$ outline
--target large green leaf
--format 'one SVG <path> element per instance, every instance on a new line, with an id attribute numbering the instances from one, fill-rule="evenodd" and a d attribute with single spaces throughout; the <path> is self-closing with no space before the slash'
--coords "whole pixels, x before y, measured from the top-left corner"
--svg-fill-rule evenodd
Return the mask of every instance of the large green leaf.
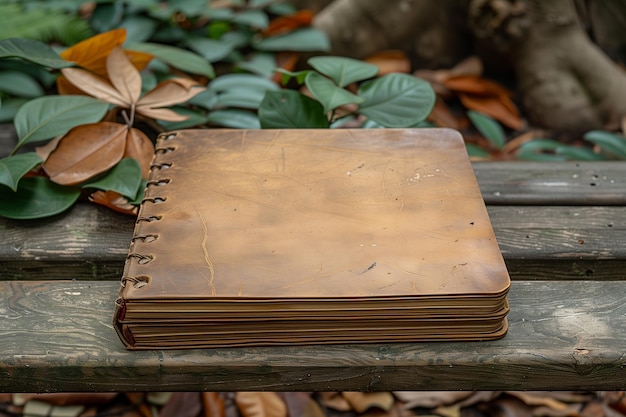
<path id="1" fill-rule="evenodd" d="M 217 125 L 225 127 L 243 129 L 260 129 L 261 127 L 259 119 L 254 113 L 247 111 L 232 109 L 226 109 L 222 110 L 217 110 L 212 112 L 208 115 L 207 122 Z"/>
<path id="2" fill-rule="evenodd" d="M 64 60 L 50 47 L 44 43 L 34 40 L 18 38 L 8 38 L 0 41 L 0 58 L 7 58 L 11 57 L 24 59 L 42 66 L 58 69 L 73 66 L 73 63 Z"/>
<path id="3" fill-rule="evenodd" d="M 2 105 L 0 108 L 0 123 L 12 123 L 19 108 L 29 100 L 25 98 L 4 98 L 2 101 Z"/>
<path id="4" fill-rule="evenodd" d="M 253 44 L 256 49 L 264 51 L 298 51 L 302 52 L 309 51 L 318 51 L 322 52 L 330 50 L 330 43 L 326 34 L 316 29 L 310 28 L 304 28 L 285 34 L 263 39 Z"/>
<path id="5" fill-rule="evenodd" d="M 353 94 L 346 90 L 338 86 L 331 80 L 313 71 L 308 73 L 305 79 L 305 83 L 312 94 L 324 107 L 324 112 L 328 112 L 340 106 L 351 103 L 355 103 L 358 104 L 364 102 L 363 98 Z"/>
<path id="6" fill-rule="evenodd" d="M 208 84 L 207 89 L 216 92 L 223 92 L 235 88 L 241 88 L 252 89 L 260 91 L 273 90 L 278 90 L 279 86 L 267 78 L 251 74 L 225 74 L 213 80 Z"/>
<path id="7" fill-rule="evenodd" d="M 386 127 L 408 127 L 425 120 L 432 110 L 435 102 L 435 94 L 429 83 L 418 78 L 406 74 L 392 73 L 366 83 L 358 90 L 358 95 L 366 99 L 359 109 L 360 113 Z"/>
<path id="8" fill-rule="evenodd" d="M 28 172 L 38 164 L 42 162 L 42 159 L 34 152 L 29 152 L 0 159 L 0 184 L 3 184 L 9 187 L 14 191 L 16 191 L 20 179 Z"/>
<path id="9" fill-rule="evenodd" d="M 194 51 L 205 58 L 211 63 L 219 61 L 229 55 L 234 49 L 232 44 L 219 40 L 212 39 L 204 37 L 195 36 L 186 38 L 186 44 Z"/>
<path id="10" fill-rule="evenodd" d="M 469 118 L 477 129 L 492 145 L 498 149 L 501 149 L 504 145 L 506 140 L 504 131 L 499 123 L 490 117 L 482 113 L 471 110 L 467 112 Z"/>
<path id="11" fill-rule="evenodd" d="M 210 78 L 215 76 L 214 70 L 210 63 L 205 58 L 186 50 L 171 46 L 152 43 L 146 43 L 137 42 L 130 43 L 125 47 L 130 50 L 134 50 L 151 54 L 159 58 L 174 67 L 190 73 L 204 75 Z"/>
<path id="12" fill-rule="evenodd" d="M 106 191 L 114 191 L 126 197 L 130 200 L 135 199 L 141 184 L 141 168 L 137 160 L 132 158 L 123 159 L 105 175 L 100 179 L 82 185 L 82 188 L 94 188 Z"/>
<path id="13" fill-rule="evenodd" d="M 46 217 L 54 215 L 64 211 L 76 202 L 80 195 L 80 190 L 70 187 L 61 186 L 52 182 L 48 179 L 44 177 L 29 177 L 21 180 L 15 193 L 7 187 L 0 187 L 0 216 L 15 219 L 30 219 Z"/>
<path id="14" fill-rule="evenodd" d="M 154 20 L 144 16 L 132 15 L 123 20 L 119 27 L 126 29 L 126 42 L 143 42 L 148 40 L 156 30 L 157 26 L 157 22 Z"/>
<path id="15" fill-rule="evenodd" d="M 236 14 L 232 19 L 234 23 L 246 25 L 256 29 L 264 29 L 268 26 L 269 22 L 268 17 L 266 13 L 260 10 L 255 10 L 251 9 L 249 10 L 245 10 Z"/>
<path id="16" fill-rule="evenodd" d="M 45 140 L 64 134 L 72 128 L 79 125 L 98 122 L 103 118 L 108 109 L 109 104 L 93 98 L 84 96 L 46 96 L 32 100 L 22 105 L 15 116 L 14 123 L 19 140 L 16 149 L 25 144 Z"/>
<path id="17" fill-rule="evenodd" d="M 331 78 L 339 87 L 344 87 L 354 82 L 362 81 L 376 76 L 379 70 L 377 66 L 353 59 L 342 57 L 326 57 L 320 56 L 311 58 L 307 61 L 312 67 L 321 73 Z"/>
<path id="18" fill-rule="evenodd" d="M 0 71 L 0 91 L 14 96 L 21 97 L 31 98 L 43 96 L 45 93 L 40 84 L 31 76 L 23 72 L 14 71 L 10 70 L 11 71 Z"/>
<path id="19" fill-rule="evenodd" d="M 621 159 L 626 159 L 626 138 L 620 135 L 603 131 L 591 131 L 584 134 L 584 139 L 597 145 L 603 150 Z"/>
<path id="20" fill-rule="evenodd" d="M 327 128 L 329 124 L 324 112 L 322 105 L 318 102 L 295 91 L 291 90 L 283 90 L 279 91 L 267 91 L 258 111 L 261 127 L 265 129 L 274 128 Z"/>
<path id="21" fill-rule="evenodd" d="M 266 78 L 271 78 L 277 66 L 275 55 L 273 53 L 259 52 L 248 56 L 245 61 L 240 61 L 236 63 L 236 68 L 248 71 L 252 73 L 260 75 Z"/>

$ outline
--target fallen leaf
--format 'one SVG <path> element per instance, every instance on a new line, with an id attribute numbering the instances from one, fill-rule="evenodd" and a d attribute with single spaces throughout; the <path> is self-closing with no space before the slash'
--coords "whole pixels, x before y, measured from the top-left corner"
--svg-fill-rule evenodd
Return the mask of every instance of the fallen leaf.
<path id="1" fill-rule="evenodd" d="M 461 124 L 448 107 L 442 99 L 438 96 L 436 99 L 435 105 L 433 109 L 427 119 L 435 124 L 440 127 L 445 127 L 454 129 L 459 130 Z"/>
<path id="2" fill-rule="evenodd" d="M 135 108 L 136 112 L 150 118 L 169 121 L 179 121 L 186 120 L 187 116 L 180 115 L 171 110 L 162 108 L 164 107 L 185 102 L 206 89 L 193 80 L 182 78 L 175 78 L 163 82 L 159 84 L 140 99 L 137 103 Z"/>
<path id="3" fill-rule="evenodd" d="M 362 413 L 371 408 L 378 408 L 384 410 L 389 410 L 393 406 L 394 398 L 391 392 L 373 392 L 369 393 L 359 392 L 343 392 L 342 394 L 355 411 Z"/>
<path id="4" fill-rule="evenodd" d="M 272 20 L 266 29 L 262 31 L 262 35 L 268 37 L 286 33 L 302 27 L 307 27 L 311 25 L 314 15 L 314 13 L 310 10 L 300 10 L 293 14 L 278 17 Z"/>
<path id="5" fill-rule="evenodd" d="M 276 56 L 276 65 L 277 69 L 282 69 L 291 72 L 295 70 L 297 63 L 299 59 L 299 54 L 295 52 L 279 52 Z M 271 79 L 277 84 L 282 84 L 282 75 L 279 71 L 275 71 Z"/>
<path id="6" fill-rule="evenodd" d="M 108 77 L 112 84 L 130 106 L 138 102 L 141 92 L 142 80 L 140 74 L 125 54 L 121 47 L 115 47 L 111 52 L 106 62 L 108 73 Z"/>
<path id="7" fill-rule="evenodd" d="M 520 130 L 523 125 L 522 121 L 516 108 L 514 112 L 511 111 L 510 106 L 506 103 L 510 99 L 503 97 L 487 96 L 464 94 L 458 94 L 459 98 L 461 102 L 467 109 L 476 111 L 487 115 L 500 122 L 506 126 L 514 130 Z"/>
<path id="8" fill-rule="evenodd" d="M 203 413 L 204 417 L 225 417 L 225 404 L 224 399 L 220 393 L 214 392 L 202 392 L 202 397 Z"/>
<path id="9" fill-rule="evenodd" d="M 122 28 L 113 30 L 96 35 L 74 45 L 61 52 L 60 55 L 63 59 L 74 62 L 80 66 L 100 75 L 106 75 L 106 61 L 111 52 L 114 48 L 122 45 L 126 39 L 126 30 Z"/>
<path id="10" fill-rule="evenodd" d="M 111 168 L 120 161 L 124 154 L 128 130 L 126 126 L 121 124 L 108 122 L 101 122 L 92 124 L 82 125 L 74 128 L 61 139 L 57 147 L 49 156 L 42 166 L 45 171 L 49 176 L 51 181 L 64 185 L 73 185 L 84 181 Z"/>
<path id="11" fill-rule="evenodd" d="M 285 404 L 281 398 L 274 392 L 237 392 L 235 395 L 235 402 L 239 410 L 243 417 L 287 417 L 287 409 Z"/>
<path id="12" fill-rule="evenodd" d="M 157 417 L 198 417 L 202 411 L 202 402 L 201 393 L 195 392 L 179 392 L 173 394 L 171 398 L 161 409 Z"/>
<path id="13" fill-rule="evenodd" d="M 418 407 L 423 408 L 434 408 L 451 404 L 468 398 L 472 396 L 472 392 L 462 391 L 394 391 L 394 395 L 399 399 L 405 403 L 405 408 L 414 408 Z"/>
<path id="14" fill-rule="evenodd" d="M 150 171 L 150 167 L 154 154 L 154 146 L 151 140 L 141 131 L 135 128 L 130 128 L 127 136 L 125 149 L 123 158 L 133 158 L 138 161 L 142 169 L 142 178 L 146 179 L 148 176 Z"/>
<path id="15" fill-rule="evenodd" d="M 387 50 L 385 51 L 381 51 L 367 57 L 364 61 L 371 64 L 376 65 L 379 69 L 378 75 L 381 76 L 387 74 L 396 72 L 405 73 L 409 73 L 411 65 L 407 56 L 404 52 L 397 50 Z"/>
<path id="16" fill-rule="evenodd" d="M 352 406 L 342 394 L 338 392 L 320 392 L 319 395 L 320 401 L 325 407 L 333 409 L 339 411 L 344 411 L 344 412 L 352 410 Z"/>
<path id="17" fill-rule="evenodd" d="M 67 80 L 77 88 L 90 95 L 103 101 L 125 108 L 130 107 L 131 103 L 127 102 L 124 96 L 107 80 L 86 70 L 75 68 L 67 68 L 61 71 Z"/>

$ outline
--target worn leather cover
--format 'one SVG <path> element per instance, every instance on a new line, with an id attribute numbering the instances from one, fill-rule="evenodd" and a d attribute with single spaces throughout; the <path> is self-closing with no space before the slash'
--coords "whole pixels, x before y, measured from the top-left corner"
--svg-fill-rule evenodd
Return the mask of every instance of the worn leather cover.
<path id="1" fill-rule="evenodd" d="M 219 317 L 222 333 L 230 320 L 238 323 L 223 345 L 275 344 L 284 338 L 259 337 L 258 329 L 246 340 L 246 326 L 252 331 L 260 318 L 267 323 L 317 316 L 307 335 L 298 335 L 298 326 L 284 331 L 290 339 L 312 343 L 346 342 L 352 333 L 355 341 L 370 341 L 364 332 L 381 311 L 398 320 L 396 340 L 488 339 L 502 336 L 506 330 L 506 296 L 510 281 L 461 137 L 457 132 L 445 129 L 362 129 L 354 130 L 185 130 L 161 135 L 145 197 L 141 207 L 127 261 L 115 317 L 116 329 L 129 348 L 220 346 L 219 339 L 211 338 L 211 326 L 197 325 Z M 420 319 L 453 320 L 449 332 L 433 330 Z M 338 334 L 332 317 L 344 314 L 357 324 Z M 191 329 L 172 336 L 171 330 L 179 321 Z M 143 346 L 133 334 L 151 334 Z M 463 330 L 469 319 L 474 323 L 474 333 Z M 388 336 L 372 340 L 394 340 L 392 325 Z M 408 327 L 403 316 L 418 320 Z M 267 334 L 278 329 L 268 324 Z"/>

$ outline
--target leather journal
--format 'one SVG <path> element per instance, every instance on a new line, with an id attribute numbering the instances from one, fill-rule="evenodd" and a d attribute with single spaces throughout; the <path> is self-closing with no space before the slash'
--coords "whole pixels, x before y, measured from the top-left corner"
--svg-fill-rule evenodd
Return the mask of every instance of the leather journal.
<path id="1" fill-rule="evenodd" d="M 446 129 L 206 130 L 173 131 L 159 136 L 144 200 L 141 205 L 123 275 L 113 326 L 128 349 L 158 349 L 309 344 L 490 340 L 502 337 L 507 329 L 509 277 L 460 133 Z"/>

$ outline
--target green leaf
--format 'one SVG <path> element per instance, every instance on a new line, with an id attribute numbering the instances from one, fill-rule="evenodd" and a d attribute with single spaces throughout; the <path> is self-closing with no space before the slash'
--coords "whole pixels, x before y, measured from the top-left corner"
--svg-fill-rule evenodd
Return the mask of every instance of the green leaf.
<path id="1" fill-rule="evenodd" d="M 310 28 L 305 28 L 291 32 L 287 34 L 269 37 L 252 44 L 256 49 L 264 51 L 297 51 L 301 52 L 314 51 L 318 51 L 322 52 L 330 50 L 330 43 L 326 34 L 316 29 Z"/>
<path id="2" fill-rule="evenodd" d="M 200 37 L 189 37 L 186 42 L 190 49 L 201 55 L 211 63 L 220 61 L 233 51 L 233 47 L 232 44 L 219 40 Z"/>
<path id="3" fill-rule="evenodd" d="M 99 179 L 82 185 L 82 189 L 89 188 L 94 188 L 106 191 L 114 191 L 126 197 L 130 200 L 135 199 L 141 183 L 141 168 L 137 160 L 133 158 L 124 158 L 103 176 Z"/>
<path id="4" fill-rule="evenodd" d="M 471 110 L 467 112 L 469 118 L 480 133 L 494 146 L 498 149 L 502 149 L 506 140 L 504 131 L 499 123 L 490 117 L 482 113 Z"/>
<path id="5" fill-rule="evenodd" d="M 367 117 L 387 127 L 408 127 L 425 120 L 432 110 L 435 102 L 435 94 L 429 83 L 413 76 L 405 74 L 393 73 L 365 83 L 359 88 L 358 95 L 365 98 L 365 102 L 361 104 L 359 112 Z"/>
<path id="6" fill-rule="evenodd" d="M 21 97 L 31 98 L 43 96 L 45 93 L 40 84 L 32 77 L 22 72 L 14 71 L 0 71 L 0 91 L 14 96 Z"/>
<path id="7" fill-rule="evenodd" d="M 312 67 L 321 73 L 331 78 L 339 87 L 344 87 L 352 83 L 371 78 L 377 75 L 379 70 L 377 66 L 353 59 L 342 57 L 324 57 L 320 56 L 311 58 L 307 61 Z"/>
<path id="8" fill-rule="evenodd" d="M 23 176 L 37 165 L 43 161 L 35 152 L 29 152 L 0 159 L 0 183 L 10 187 L 13 191 L 17 190 L 18 183 Z"/>
<path id="9" fill-rule="evenodd" d="M 325 116 L 323 108 L 320 103 L 293 90 L 283 90 L 279 91 L 267 91 L 258 111 L 261 126 L 263 129 L 278 128 L 327 128 L 329 124 Z"/>
<path id="10" fill-rule="evenodd" d="M 171 46 L 152 43 L 133 42 L 125 46 L 128 50 L 134 50 L 151 54 L 157 57 L 176 68 L 190 73 L 204 75 L 210 78 L 215 76 L 214 70 L 210 63 L 205 58 L 186 50 Z"/>
<path id="11" fill-rule="evenodd" d="M 233 23 L 243 24 L 251 27 L 257 29 L 264 29 L 268 26 L 269 22 L 268 17 L 266 13 L 260 10 L 255 10 L 251 9 L 249 10 L 245 10 L 241 12 L 236 14 L 232 19 Z"/>
<path id="12" fill-rule="evenodd" d="M 278 90 L 279 86 L 269 79 L 259 76 L 251 74 L 227 74 L 216 78 L 209 83 L 207 87 L 207 90 L 215 92 L 222 92 L 237 88 L 241 88 L 260 91 L 274 90 Z"/>
<path id="13" fill-rule="evenodd" d="M 189 128 L 198 126 L 206 123 L 207 116 L 204 112 L 180 106 L 177 106 L 169 108 L 179 114 L 187 117 L 188 119 L 176 122 L 160 121 L 159 124 L 163 126 L 167 130 L 176 130 Z"/>
<path id="14" fill-rule="evenodd" d="M 84 96 L 68 96 L 46 96 L 32 100 L 22 105 L 15 117 L 14 122 L 19 141 L 15 149 L 27 143 L 32 143 L 52 138 L 66 133 L 72 128 L 79 125 L 98 122 L 103 118 L 109 108 L 109 104 L 93 98 Z"/>
<path id="15" fill-rule="evenodd" d="M 230 128 L 247 129 L 260 129 L 261 125 L 259 119 L 255 114 L 248 111 L 233 109 L 225 109 L 223 110 L 218 110 L 211 112 L 207 118 L 208 123 Z"/>
<path id="16" fill-rule="evenodd" d="M 64 211 L 74 204 L 81 194 L 80 190 L 71 187 L 67 187 L 56 184 L 44 177 L 30 177 L 21 179 L 16 192 L 11 191 L 8 187 L 0 187 L 0 216 L 15 219 L 30 219 L 46 217 L 54 215 Z"/>
<path id="17" fill-rule="evenodd" d="M 17 112 L 21 106 L 28 102 L 28 99 L 22 98 L 6 98 L 2 100 L 2 105 L 0 108 L 0 123 L 14 122 L 13 121 Z"/>
<path id="18" fill-rule="evenodd" d="M 312 71 L 305 77 L 305 83 L 312 94 L 323 106 L 326 113 L 340 106 L 351 103 L 355 103 L 358 104 L 364 102 L 365 99 L 353 94 L 346 90 L 338 86 L 331 80 L 317 73 Z"/>
<path id="19" fill-rule="evenodd" d="M 239 69 L 245 70 L 258 75 L 268 78 L 272 77 L 277 64 L 275 55 L 272 53 L 259 52 L 251 55 L 246 61 L 241 61 L 236 63 L 236 67 Z"/>
<path id="20" fill-rule="evenodd" d="M 126 42 L 143 42 L 148 40 L 155 31 L 157 27 L 157 23 L 155 20 L 142 16 L 133 15 L 128 17 L 121 23 L 119 27 L 126 29 Z"/>
<path id="21" fill-rule="evenodd" d="M 296 72 L 292 72 L 278 67 L 275 71 L 283 75 L 281 81 L 283 85 L 287 84 L 292 78 L 296 78 L 297 84 L 302 84 L 305 82 L 306 76 L 312 71 L 308 70 L 304 70 Z"/>
<path id="22" fill-rule="evenodd" d="M 584 139 L 597 145 L 604 151 L 612 154 L 621 159 L 626 159 L 626 138 L 620 135 L 603 131 L 591 131 L 584 134 Z"/>
<path id="23" fill-rule="evenodd" d="M 187 103 L 193 105 L 202 107 L 209 110 L 214 108 L 217 104 L 218 100 L 218 94 L 215 92 L 207 89 L 189 99 Z"/>
<path id="24" fill-rule="evenodd" d="M 593 150 L 588 148 L 575 146 L 562 145 L 555 149 L 555 154 L 565 156 L 568 160 L 589 161 L 595 161 L 606 160 L 606 157 L 600 154 L 593 152 Z"/>
<path id="25" fill-rule="evenodd" d="M 74 64 L 63 59 L 50 47 L 44 43 L 35 40 L 16 38 L 5 39 L 0 41 L 0 58 L 20 58 L 42 66 L 58 69 L 73 66 Z"/>
<path id="26" fill-rule="evenodd" d="M 469 156 L 473 158 L 487 158 L 489 157 L 489 153 L 483 149 L 476 145 L 472 144 L 466 144 L 466 148 Z"/>
<path id="27" fill-rule="evenodd" d="M 260 90 L 241 88 L 234 88 L 217 95 L 217 101 L 214 108 L 220 108 L 233 107 L 249 109 L 258 109 L 265 95 L 265 90 Z"/>
<path id="28" fill-rule="evenodd" d="M 550 139 L 535 139 L 524 143 L 520 146 L 517 152 L 517 157 L 522 160 L 533 161 L 549 162 L 553 161 L 557 162 L 566 160 L 566 157 L 562 155 L 556 155 L 555 150 L 562 145 L 560 143 Z"/>

